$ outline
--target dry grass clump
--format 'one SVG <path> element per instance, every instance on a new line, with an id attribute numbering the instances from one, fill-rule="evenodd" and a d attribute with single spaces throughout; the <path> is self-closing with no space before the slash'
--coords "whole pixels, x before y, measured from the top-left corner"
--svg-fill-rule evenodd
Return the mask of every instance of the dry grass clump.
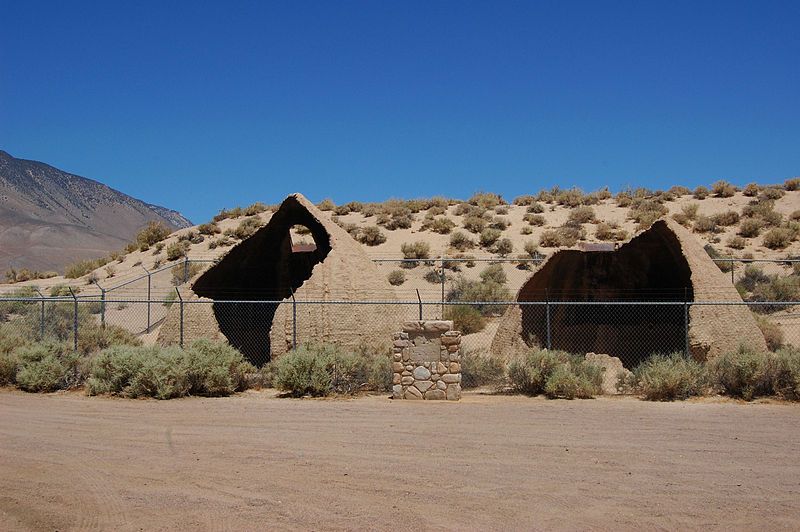
<path id="1" fill-rule="evenodd" d="M 472 248 L 475 246 L 475 242 L 466 234 L 460 231 L 456 231 L 451 234 L 449 241 L 450 246 L 460 251 L 464 251 Z"/>
<path id="2" fill-rule="evenodd" d="M 176 241 L 167 246 L 166 251 L 167 260 L 172 261 L 176 260 L 182 257 L 186 256 L 190 246 L 189 242 L 185 241 Z"/>
<path id="3" fill-rule="evenodd" d="M 634 393 L 641 394 L 644 399 L 652 401 L 665 401 L 682 400 L 692 396 L 703 395 L 709 388 L 708 376 L 704 365 L 697 362 L 681 353 L 673 353 L 668 355 L 656 354 L 649 357 L 635 368 L 632 377 L 623 385 Z"/>
<path id="4" fill-rule="evenodd" d="M 240 207 L 236 207 L 231 209 L 223 209 L 216 215 L 212 219 L 212 221 L 217 222 L 227 219 L 234 219 L 243 216 L 243 209 Z"/>
<path id="5" fill-rule="evenodd" d="M 772 226 L 777 227 L 782 223 L 783 219 L 782 214 L 774 210 L 774 201 L 754 201 L 742 208 L 742 215 L 746 218 L 760 219 L 765 226 Z"/>
<path id="6" fill-rule="evenodd" d="M 462 379 L 461 384 L 463 388 L 474 388 L 484 386 L 492 386 L 499 387 L 504 383 L 505 377 L 505 365 L 501 359 L 479 351 L 467 349 L 462 352 L 461 363 L 461 371 Z M 476 311 L 477 317 L 482 317 Z"/>
<path id="7" fill-rule="evenodd" d="M 769 395 L 770 391 L 769 372 L 769 359 L 767 354 L 741 344 L 735 351 L 723 354 L 712 361 L 709 368 L 714 381 L 724 394 L 734 397 L 750 400 L 758 396 Z"/>
<path id="8" fill-rule="evenodd" d="M 688 195 L 692 193 L 688 187 L 677 185 L 670 188 L 668 192 L 675 198 Z"/>
<path id="9" fill-rule="evenodd" d="M 761 192 L 757 198 L 761 201 L 773 201 L 777 200 L 781 198 L 785 195 L 785 191 L 781 188 L 776 187 L 765 187 Z"/>
<path id="10" fill-rule="evenodd" d="M 514 248 L 512 241 L 508 238 L 499 238 L 494 244 L 491 248 L 492 252 L 500 256 L 504 257 L 512 253 Z"/>
<path id="11" fill-rule="evenodd" d="M 601 241 L 612 241 L 614 242 L 626 240 L 628 238 L 628 234 L 626 230 L 620 228 L 616 222 L 606 223 L 608 222 L 601 222 L 596 226 L 595 233 L 595 238 Z"/>
<path id="12" fill-rule="evenodd" d="M 602 369 L 592 364 L 588 364 L 583 357 L 559 351 L 551 351 L 534 349 L 513 359 L 508 366 L 508 377 L 510 385 L 514 391 L 528 395 L 537 395 L 544 394 L 550 398 L 562 398 L 566 399 L 583 398 L 589 398 L 601 393 L 602 375 Z"/>
<path id="13" fill-rule="evenodd" d="M 755 319 L 758 326 L 765 339 L 767 346 L 770 351 L 775 351 L 783 346 L 784 339 L 784 335 L 781 327 L 764 316 L 759 314 L 754 314 Z"/>
<path id="14" fill-rule="evenodd" d="M 572 247 L 581 239 L 586 236 L 584 232 L 581 228 L 563 226 L 556 229 L 550 229 L 543 231 L 538 242 L 540 247 Z"/>
<path id="15" fill-rule="evenodd" d="M 205 223 L 198 226 L 198 232 L 203 235 L 211 236 L 220 233 L 221 231 L 218 225 L 214 221 L 209 223 Z"/>
<path id="16" fill-rule="evenodd" d="M 737 190 L 735 186 L 728 182 L 723 180 L 719 180 L 712 185 L 712 190 L 713 194 L 717 197 L 726 198 L 734 196 Z"/>
<path id="17" fill-rule="evenodd" d="M 430 256 L 430 247 L 429 243 L 422 241 L 418 241 L 411 243 L 403 243 L 401 246 L 401 251 L 405 259 L 428 259 Z"/>
<path id="18" fill-rule="evenodd" d="M 585 195 L 583 191 L 576 187 L 572 188 L 567 190 L 559 190 L 555 195 L 554 200 L 557 204 L 572 208 L 577 207 L 585 202 Z"/>
<path id="19" fill-rule="evenodd" d="M 784 189 L 787 191 L 793 191 L 800 190 L 800 176 L 795 178 L 787 179 L 784 183 Z"/>
<path id="20" fill-rule="evenodd" d="M 358 232 L 357 239 L 360 243 L 370 246 L 376 246 L 386 242 L 386 235 L 376 226 L 365 226 Z"/>
<path id="21" fill-rule="evenodd" d="M 545 217 L 540 214 L 536 214 L 526 213 L 523 217 L 523 221 L 527 222 L 530 226 L 544 226 L 546 222 Z"/>
<path id="22" fill-rule="evenodd" d="M 263 223 L 259 217 L 254 216 L 243 219 L 236 228 L 226 230 L 223 234 L 230 237 L 234 237 L 240 240 L 243 240 L 253 235 L 259 228 L 263 226 Z"/>
<path id="23" fill-rule="evenodd" d="M 46 279 L 58 276 L 57 272 L 41 272 L 37 270 L 31 270 L 24 268 L 17 270 L 12 267 L 4 273 L 7 283 L 12 284 L 19 282 L 23 282 L 31 280 Z"/>
<path id="24" fill-rule="evenodd" d="M 715 224 L 719 226 L 731 226 L 739 223 L 740 217 L 737 212 L 732 210 L 721 212 L 716 214 L 711 217 Z"/>
<path id="25" fill-rule="evenodd" d="M 486 319 L 483 315 L 480 310 L 470 305 L 451 304 L 446 306 L 445 311 L 445 319 L 454 321 L 454 329 L 462 332 L 462 334 L 471 334 L 479 332 L 485 328 L 486 323 Z"/>
<path id="26" fill-rule="evenodd" d="M 710 192 L 705 186 L 697 186 L 693 192 L 693 197 L 698 200 L 703 200 L 707 198 Z"/>
<path id="27" fill-rule="evenodd" d="M 233 245 L 234 241 L 228 236 L 223 235 L 213 240 L 209 241 L 208 245 L 208 249 L 215 249 L 218 247 L 225 247 Z"/>
<path id="28" fill-rule="evenodd" d="M 693 226 L 693 230 L 698 233 L 714 233 L 718 231 L 717 224 L 713 218 L 703 215 L 699 215 L 695 220 Z"/>
<path id="29" fill-rule="evenodd" d="M 274 376 L 273 383 L 278 389 L 294 397 L 310 396 L 315 397 L 331 395 L 352 395 L 365 390 L 384 391 L 390 389 L 392 370 L 388 354 L 381 353 L 377 354 L 365 348 L 352 353 L 332 344 L 303 344 L 296 349 L 282 356 L 270 364 Z"/>
<path id="30" fill-rule="evenodd" d="M 536 198 L 532 195 L 522 195 L 515 198 L 512 203 L 517 206 L 528 206 L 535 202 Z"/>
<path id="31" fill-rule="evenodd" d="M 429 217 L 431 218 L 426 218 L 420 230 L 430 230 L 433 232 L 440 234 L 448 234 L 457 226 L 454 222 L 448 218 L 444 217 L 437 218 Z"/>

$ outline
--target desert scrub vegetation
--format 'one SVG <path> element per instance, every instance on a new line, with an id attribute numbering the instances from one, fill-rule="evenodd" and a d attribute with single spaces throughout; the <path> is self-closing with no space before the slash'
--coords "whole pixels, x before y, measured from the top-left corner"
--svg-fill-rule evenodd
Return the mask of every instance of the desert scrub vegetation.
<path id="1" fill-rule="evenodd" d="M 503 360 L 477 350 L 468 350 L 462 351 L 461 364 L 462 379 L 461 383 L 463 388 L 474 388 L 484 386 L 500 387 L 504 384 L 506 369 Z"/>
<path id="2" fill-rule="evenodd" d="M 707 187 L 703 186 L 699 186 L 694 189 L 693 194 L 692 194 L 695 199 L 700 200 L 704 200 L 709 196 L 710 192 Z"/>
<path id="3" fill-rule="evenodd" d="M 754 316 L 756 323 L 764 337 L 768 348 L 771 351 L 776 351 L 783 346 L 784 336 L 782 331 L 779 325 L 771 321 L 763 315 L 754 314 Z"/>
<path id="4" fill-rule="evenodd" d="M 221 233 L 221 230 L 216 222 L 208 222 L 210 223 L 205 223 L 198 226 L 198 232 L 202 235 L 210 236 Z"/>
<path id="5" fill-rule="evenodd" d="M 166 251 L 166 256 L 168 261 L 173 261 L 186 256 L 190 247 L 189 241 L 176 241 L 167 246 Z"/>
<path id="6" fill-rule="evenodd" d="M 606 223 L 608 222 L 599 222 L 595 229 L 595 239 L 603 241 L 611 241 L 616 242 L 626 240 L 628 237 L 628 233 L 624 229 L 620 229 L 616 222 Z"/>
<path id="7" fill-rule="evenodd" d="M 150 246 L 167 238 L 171 232 L 167 226 L 161 222 L 151 221 L 148 225 L 137 233 L 135 240 L 135 242 L 141 251 L 147 250 Z"/>
<path id="8" fill-rule="evenodd" d="M 755 183 L 748 183 L 742 190 L 744 196 L 751 197 L 756 197 L 760 191 L 760 187 Z"/>
<path id="9" fill-rule="evenodd" d="M 477 302 L 494 303 L 510 301 L 511 293 L 505 285 L 505 273 L 490 267 L 481 272 L 481 280 L 469 280 L 462 276 L 458 276 L 449 286 L 446 296 L 446 301 L 458 303 L 469 302 Z M 484 316 L 493 316 L 502 314 L 505 310 L 505 305 L 489 304 L 479 304 L 473 306 Z"/>
<path id="10" fill-rule="evenodd" d="M 506 203 L 500 195 L 494 193 L 478 192 L 468 199 L 467 203 L 480 207 L 486 210 L 493 209 L 499 205 L 505 205 Z"/>
<path id="11" fill-rule="evenodd" d="M 722 393 L 733 397 L 751 400 L 758 396 L 769 395 L 770 391 L 769 358 L 767 354 L 741 344 L 737 350 L 723 354 L 712 361 L 709 368 L 715 383 Z"/>
<path id="12" fill-rule="evenodd" d="M 726 244 L 728 248 L 739 250 L 743 249 L 746 245 L 746 241 L 742 236 L 733 236 L 729 237 Z"/>
<path id="13" fill-rule="evenodd" d="M 737 212 L 732 210 L 721 212 L 716 214 L 711 217 L 715 224 L 719 226 L 724 226 L 724 227 L 736 225 L 740 221 L 740 217 Z"/>
<path id="14" fill-rule="evenodd" d="M 778 250 L 786 248 L 790 244 L 797 239 L 797 231 L 790 227 L 776 227 L 771 229 L 763 235 L 762 241 L 764 246 L 773 250 Z"/>
<path id="15" fill-rule="evenodd" d="M 724 180 L 719 180 L 713 184 L 711 188 L 712 192 L 716 197 L 724 198 L 733 197 L 737 190 L 735 186 L 728 182 Z"/>
<path id="16" fill-rule="evenodd" d="M 572 247 L 581 239 L 585 238 L 585 230 L 579 227 L 573 227 L 565 225 L 556 229 L 548 229 L 542 232 L 539 239 L 539 247 Z"/>
<path id="17" fill-rule="evenodd" d="M 534 214 L 528 213 L 523 216 L 523 220 L 531 226 L 535 226 L 540 227 L 545 225 L 546 221 L 545 217 L 540 214 Z"/>
<path id="18" fill-rule="evenodd" d="M 495 244 L 502 234 L 500 230 L 492 228 L 487 228 L 480 232 L 479 241 L 481 247 L 488 248 Z"/>
<path id="19" fill-rule="evenodd" d="M 401 246 L 401 252 L 404 258 L 409 260 L 413 259 L 424 260 L 430 258 L 430 244 L 423 241 L 416 241 L 411 243 L 403 243 Z M 413 261 L 401 263 L 404 267 L 413 268 L 417 266 L 419 262 Z"/>
<path id="20" fill-rule="evenodd" d="M 570 211 L 568 215 L 568 222 L 577 224 L 590 223 L 594 222 L 596 219 L 595 210 L 590 206 L 578 206 Z"/>
<path id="21" fill-rule="evenodd" d="M 388 274 L 387 279 L 390 285 L 395 286 L 399 286 L 403 284 L 406 280 L 405 272 L 401 270 L 393 270 Z"/>
<path id="22" fill-rule="evenodd" d="M 464 334 L 472 334 L 480 331 L 484 329 L 486 325 L 486 320 L 480 310 L 470 305 L 448 305 L 445 309 L 445 319 L 454 321 L 454 329 L 460 331 Z"/>
<path id="23" fill-rule="evenodd" d="M 463 218 L 462 224 L 463 228 L 473 233 L 478 234 L 482 232 L 486 227 L 488 222 L 485 217 L 480 216 L 470 215 Z"/>
<path id="24" fill-rule="evenodd" d="M 455 249 L 460 251 L 464 251 L 472 248 L 475 246 L 475 242 L 465 233 L 461 231 L 454 231 L 451 235 L 449 241 L 450 246 Z"/>
<path id="25" fill-rule="evenodd" d="M 350 395 L 363 391 L 386 391 L 391 385 L 391 366 L 388 353 L 375 353 L 365 348 L 352 352 L 331 344 L 318 344 L 310 343 L 302 345 L 272 362 L 273 382 L 276 388 L 294 397 L 310 396 L 315 397 L 334 395 Z"/>
<path id="26" fill-rule="evenodd" d="M 368 246 L 376 246 L 386 242 L 386 235 L 376 226 L 366 226 L 359 231 L 357 239 L 359 242 Z"/>
<path id="27" fill-rule="evenodd" d="M 713 218 L 703 215 L 701 215 L 696 218 L 694 222 L 693 227 L 694 232 L 701 233 L 714 233 L 718 231 L 717 225 Z"/>
<path id="28" fill-rule="evenodd" d="M 326 198 L 317 204 L 318 209 L 322 211 L 333 211 L 336 207 L 335 203 L 329 198 Z"/>
<path id="29" fill-rule="evenodd" d="M 84 276 L 90 273 L 96 269 L 103 266 L 108 262 L 104 260 L 95 259 L 93 260 L 86 260 L 78 261 L 67 266 L 65 269 L 64 277 L 68 279 L 76 279 Z"/>
<path id="30" fill-rule="evenodd" d="M 13 267 L 5 271 L 5 279 L 8 284 L 13 284 L 19 282 L 23 282 L 31 280 L 36 280 L 52 278 L 58 276 L 57 272 L 47 271 L 43 272 L 36 270 L 31 270 L 24 268 L 17 270 Z"/>
<path id="31" fill-rule="evenodd" d="M 238 239 L 243 240 L 253 235 L 257 230 L 263 226 L 263 222 L 258 216 L 249 216 L 240 222 L 238 226 L 233 230 L 232 234 L 227 236 L 233 236 Z"/>
<path id="32" fill-rule="evenodd" d="M 582 356 L 559 351 L 533 349 L 512 359 L 508 366 L 508 378 L 511 388 L 516 392 L 528 395 L 537 395 L 544 394 L 548 397 L 569 399 L 580 398 L 589 398 L 601 393 L 602 371 L 600 367 L 587 363 Z"/>
<path id="33" fill-rule="evenodd" d="M 191 279 L 200 272 L 203 268 L 201 264 L 194 262 L 189 262 L 186 264 L 177 264 L 170 269 L 171 275 L 171 284 L 174 286 L 178 286 L 186 282 Z"/>
<path id="34" fill-rule="evenodd" d="M 787 179 L 784 183 L 784 189 L 787 191 L 795 191 L 800 190 L 800 176 L 795 178 Z"/>
<path id="35" fill-rule="evenodd" d="M 637 230 L 642 230 L 647 229 L 657 220 L 668 213 L 668 209 L 661 203 L 657 201 L 648 199 L 644 199 L 633 203 L 628 213 L 628 217 L 637 223 Z"/>
<path id="36" fill-rule="evenodd" d="M 239 352 L 227 344 L 202 340 L 197 340 L 184 349 L 174 346 L 167 347 L 151 346 L 114 346 L 102 351 L 88 361 L 86 389 L 88 395 L 112 394 L 127 397 L 153 397 L 159 399 L 168 399 L 190 395 L 213 396 L 223 396 L 247 389 L 247 373 L 255 373 L 255 368 L 247 362 Z"/>
<path id="37" fill-rule="evenodd" d="M 502 257 L 504 257 L 512 253 L 514 248 L 513 243 L 509 238 L 499 238 L 490 249 L 494 253 Z"/>
<path id="38" fill-rule="evenodd" d="M 682 400 L 692 396 L 697 396 L 707 394 L 709 387 L 708 374 L 704 365 L 681 353 L 665 354 L 655 354 L 649 357 L 635 368 L 632 374 L 623 383 L 622 387 L 627 391 L 641 395 L 644 399 L 652 401 L 665 401 Z"/>
<path id="39" fill-rule="evenodd" d="M 428 230 L 440 234 L 450 234 L 451 232 L 456 226 L 454 222 L 448 218 L 444 217 L 440 217 L 438 218 L 430 218 L 426 219 L 421 228 L 423 230 Z"/>
<path id="40" fill-rule="evenodd" d="M 763 220 L 759 218 L 745 218 L 740 221 L 738 232 L 739 235 L 745 238 L 750 238 L 757 237 L 764 226 L 765 225 Z"/>

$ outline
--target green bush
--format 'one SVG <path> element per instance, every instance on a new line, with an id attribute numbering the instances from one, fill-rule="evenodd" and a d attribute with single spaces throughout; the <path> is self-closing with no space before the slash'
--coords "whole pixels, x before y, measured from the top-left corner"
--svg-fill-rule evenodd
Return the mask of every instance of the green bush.
<path id="1" fill-rule="evenodd" d="M 50 392 L 75 386 L 82 381 L 80 365 L 81 357 L 64 344 L 50 342 L 46 343 L 33 344 L 16 349 L 13 354 L 17 362 L 15 381 L 18 387 L 28 392 Z"/>
<path id="2" fill-rule="evenodd" d="M 448 305 L 445 310 L 445 319 L 454 321 L 454 329 L 462 332 L 462 334 L 472 334 L 483 330 L 486 324 L 486 321 L 480 310 L 470 305 Z"/>
<path id="3" fill-rule="evenodd" d="M 786 247 L 796 238 L 796 234 L 790 228 L 784 227 L 776 227 L 767 232 L 763 237 L 763 245 L 768 248 L 773 250 L 782 249 Z"/>
<path id="4" fill-rule="evenodd" d="M 674 353 L 667 355 L 656 354 L 650 357 L 633 370 L 633 391 L 642 395 L 644 399 L 654 401 L 665 401 L 682 400 L 689 397 L 703 394 L 708 386 L 708 381 L 705 366 L 681 353 Z"/>
<path id="5" fill-rule="evenodd" d="M 732 210 L 728 210 L 714 215 L 711 218 L 716 225 L 721 226 L 731 226 L 739 223 L 740 217 L 737 212 Z"/>
<path id="6" fill-rule="evenodd" d="M 508 376 L 511 387 L 514 391 L 528 395 L 538 395 L 544 393 L 547 380 L 558 367 L 567 363 L 570 357 L 568 353 L 559 351 L 541 350 L 535 349 L 513 359 L 508 365 Z"/>
<path id="7" fill-rule="evenodd" d="M 430 246 L 427 242 L 421 241 L 417 241 L 412 243 L 403 243 L 401 246 L 401 251 L 405 259 L 428 259 L 430 256 Z"/>
<path id="8" fill-rule="evenodd" d="M 580 224 L 594 222 L 596 218 L 594 209 L 589 206 L 580 206 L 571 210 L 568 216 L 568 222 Z"/>
<path id="9" fill-rule="evenodd" d="M 459 276 L 450 284 L 450 288 L 446 295 L 446 300 L 456 302 L 505 302 L 510 300 L 511 295 L 508 289 L 501 283 L 496 282 L 492 280 L 484 281 L 467 280 L 466 278 Z M 476 305 L 476 308 L 485 316 L 497 314 L 505 310 L 505 305 Z M 464 264 L 469 268 L 469 263 Z"/>
<path id="10" fill-rule="evenodd" d="M 545 394 L 550 398 L 572 399 L 577 398 L 590 398 L 601 393 L 602 375 L 603 369 L 597 366 L 585 363 L 582 357 L 576 355 L 571 358 L 569 363 L 556 367 L 545 383 Z"/>
<path id="11" fill-rule="evenodd" d="M 540 227 L 546 225 L 546 220 L 544 216 L 540 214 L 525 214 L 523 217 L 523 221 L 527 222 L 531 226 L 535 226 Z"/>
<path id="12" fill-rule="evenodd" d="M 305 344 L 286 354 L 274 361 L 274 384 L 278 389 L 296 397 L 307 395 L 322 396 L 333 394 L 353 394 L 367 386 L 383 391 L 388 388 L 388 381 L 391 377 L 391 368 L 386 354 L 372 354 L 368 349 L 362 349 L 360 353 L 347 352 L 331 344 Z M 386 361 L 377 360 L 382 358 Z"/>
<path id="13" fill-rule="evenodd" d="M 499 284 L 505 284 L 507 281 L 507 276 L 501 264 L 492 264 L 487 266 L 484 270 L 480 272 L 480 278 L 485 282 L 493 282 Z"/>
<path id="14" fill-rule="evenodd" d="M 450 246 L 460 251 L 464 251 L 467 249 L 471 249 L 475 244 L 470 237 L 466 234 L 460 231 L 456 231 L 451 234 L 450 239 Z"/>
<path id="15" fill-rule="evenodd" d="M 167 260 L 173 261 L 185 256 L 188 251 L 190 247 L 190 243 L 186 241 L 177 241 L 172 243 L 167 246 L 166 251 Z"/>
<path id="16" fill-rule="evenodd" d="M 800 349 L 793 347 L 785 347 L 774 354 L 771 361 L 770 374 L 770 378 L 773 392 L 784 399 L 796 401 L 800 400 Z"/>
<path id="17" fill-rule="evenodd" d="M 723 393 L 730 396 L 750 400 L 758 396 L 770 394 L 769 369 L 769 360 L 767 354 L 741 344 L 735 351 L 723 354 L 712 361 L 710 365 L 710 369 L 713 380 Z"/>
<path id="18" fill-rule="evenodd" d="M 512 253 L 514 247 L 512 241 L 508 238 L 499 238 L 494 244 L 491 249 L 495 253 L 500 256 L 504 257 Z"/>
<path id="19" fill-rule="evenodd" d="M 463 350 L 461 360 L 461 372 L 462 376 L 461 385 L 465 388 L 474 388 L 482 386 L 499 386 L 504 382 L 505 376 L 505 365 L 501 359 L 475 350 Z"/>
<path id="20" fill-rule="evenodd" d="M 0 352 L 0 386 L 12 385 L 16 383 L 16 374 L 19 361 L 16 355 L 12 352 Z"/>
<path id="21" fill-rule="evenodd" d="M 165 224 L 159 221 L 150 221 L 147 226 L 137 233 L 135 241 L 140 247 L 144 247 L 146 249 L 154 244 L 167 238 L 171 232 Z"/>
<path id="22" fill-rule="evenodd" d="M 486 219 L 480 216 L 471 216 L 473 215 L 465 217 L 462 224 L 465 229 L 471 232 L 476 234 L 480 234 L 486 227 L 487 223 Z"/>
<path id="23" fill-rule="evenodd" d="M 219 396 L 228 395 L 247 388 L 246 374 L 256 370 L 246 362 L 240 353 L 227 344 L 198 340 L 186 348 L 150 346 L 146 347 L 126 346 L 113 346 L 102 351 L 90 359 L 86 386 L 88 395 L 117 394 L 129 397 L 153 397 L 159 399 L 167 399 L 189 395 Z"/>

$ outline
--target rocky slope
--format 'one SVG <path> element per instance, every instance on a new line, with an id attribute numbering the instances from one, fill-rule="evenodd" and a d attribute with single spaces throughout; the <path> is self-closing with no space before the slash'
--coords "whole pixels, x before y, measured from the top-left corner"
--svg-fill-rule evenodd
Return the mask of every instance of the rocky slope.
<path id="1" fill-rule="evenodd" d="M 163 222 L 173 229 L 190 226 L 191 222 L 175 211 L 143 202 L 96 181 L 68 173 L 40 162 L 18 159 L 0 149 L 0 266 L 5 270 L 11 267 L 44 270 L 59 270 L 72 261 L 96 257 L 121 248 L 134 237 L 138 230 L 152 220 Z"/>

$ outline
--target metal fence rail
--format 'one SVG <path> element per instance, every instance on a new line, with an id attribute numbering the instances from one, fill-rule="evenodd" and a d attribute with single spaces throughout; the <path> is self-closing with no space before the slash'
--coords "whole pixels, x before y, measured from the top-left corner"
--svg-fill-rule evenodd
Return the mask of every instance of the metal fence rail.
<path id="1" fill-rule="evenodd" d="M 275 348 L 270 343 L 270 333 L 275 327 L 290 348 L 311 341 L 337 340 L 326 331 L 336 331 L 337 326 L 356 335 L 359 329 L 381 331 L 384 335 L 400 329 L 403 320 L 453 318 L 465 332 L 462 342 L 466 351 L 489 352 L 507 313 L 512 313 L 521 325 L 520 339 L 529 345 L 576 352 L 586 351 L 588 346 L 621 358 L 626 366 L 632 367 L 655 352 L 689 351 L 690 310 L 696 307 L 719 309 L 732 306 L 746 307 L 771 328 L 773 339 L 778 338 L 780 344 L 800 347 L 800 301 L 772 301 L 748 302 L 716 301 L 482 301 L 456 302 L 416 299 L 390 301 L 308 300 L 235 300 L 217 301 L 185 299 L 176 290 L 174 298 L 143 299 L 129 298 L 82 298 L 76 297 L 0 298 L 0 348 L 17 338 L 70 342 L 76 350 L 88 350 L 123 330 L 152 344 L 163 331 L 168 314 L 174 334 L 165 341 L 181 344 L 212 331 L 221 331 L 230 342 L 258 364 L 267 362 Z"/>

